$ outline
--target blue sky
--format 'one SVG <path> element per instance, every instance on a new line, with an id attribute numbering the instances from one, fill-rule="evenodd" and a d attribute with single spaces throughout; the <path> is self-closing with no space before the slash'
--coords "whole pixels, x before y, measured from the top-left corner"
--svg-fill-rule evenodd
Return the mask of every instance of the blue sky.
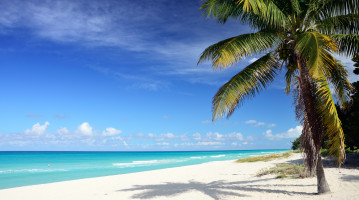
<path id="1" fill-rule="evenodd" d="M 218 88 L 228 79 L 257 57 L 249 57 L 229 69 L 223 70 L 212 70 L 208 63 L 196 66 L 200 53 L 211 44 L 232 36 L 250 32 L 248 26 L 233 22 L 222 25 L 211 19 L 206 19 L 199 10 L 200 1 L 188 0 L 179 1 L 161 0 L 132 1 L 128 0 L 112 1 L 108 0 L 98 1 L 42 1 L 0 0 L 0 150 L 102 150 L 125 151 L 168 150 L 220 150 L 290 148 L 291 142 L 300 134 L 301 128 L 295 120 L 294 109 L 290 95 L 284 95 L 283 75 L 279 75 L 277 80 L 265 91 L 239 109 L 228 119 L 221 119 L 211 123 L 211 100 Z M 343 58 L 343 62 L 351 69 L 353 64 L 349 58 Z"/>

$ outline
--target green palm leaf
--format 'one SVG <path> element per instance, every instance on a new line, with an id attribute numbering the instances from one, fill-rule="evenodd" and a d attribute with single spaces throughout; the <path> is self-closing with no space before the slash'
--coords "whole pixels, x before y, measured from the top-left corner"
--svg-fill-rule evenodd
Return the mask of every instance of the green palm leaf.
<path id="1" fill-rule="evenodd" d="M 285 93 L 285 94 L 289 94 L 291 90 L 292 81 L 294 77 L 295 76 L 297 71 L 296 64 L 294 63 L 289 63 L 288 65 L 288 69 L 285 75 L 286 84 Z"/>
<path id="2" fill-rule="evenodd" d="M 334 34 L 330 36 L 330 37 L 338 43 L 338 52 L 340 55 L 351 56 L 355 55 L 358 51 L 359 53 L 359 35 L 351 34 Z"/>
<path id="3" fill-rule="evenodd" d="M 348 79 L 349 75 L 348 71 L 347 71 L 343 65 L 332 56 L 329 53 L 326 57 L 330 59 L 329 60 L 325 60 L 325 62 L 320 66 L 319 67 L 321 71 L 332 85 L 334 89 L 335 95 L 339 104 L 342 108 L 346 106 L 347 102 L 351 102 L 350 92 L 352 89 L 352 87 Z"/>
<path id="4" fill-rule="evenodd" d="M 320 5 L 319 13 L 320 13 L 321 18 L 323 18 L 341 15 L 354 14 L 358 14 L 359 8 L 359 1 L 357 0 L 317 0 L 312 4 L 316 4 Z"/>
<path id="5" fill-rule="evenodd" d="M 204 50 L 200 57 L 198 64 L 207 60 L 211 60 L 214 68 L 220 67 L 225 68 L 231 65 L 248 56 L 259 54 L 266 51 L 278 42 L 278 38 L 275 34 L 263 31 L 261 32 L 245 34 L 227 39 L 219 42 L 210 46 Z"/>
<path id="6" fill-rule="evenodd" d="M 209 17 L 210 16 L 217 19 L 219 23 L 225 23 L 229 18 L 240 19 L 247 19 L 249 18 L 245 16 L 249 14 L 255 14 L 252 12 L 248 12 L 248 10 L 253 10 L 257 11 L 259 10 L 255 8 L 259 6 L 258 5 L 253 7 L 252 9 L 249 9 L 249 6 L 252 6 L 253 4 L 246 2 L 240 2 L 240 0 L 208 0 L 204 2 L 200 8 L 203 12 L 203 13 Z M 256 1 L 252 2 L 256 4 Z"/>
<path id="7" fill-rule="evenodd" d="M 260 92 L 260 91 L 268 86 L 268 84 L 272 82 L 278 70 L 278 63 L 276 57 L 269 53 L 268 53 L 248 66 L 236 75 L 219 89 L 215 95 L 213 99 L 213 121 L 219 117 L 224 117 L 226 114 L 228 118 L 237 107 L 241 104 L 248 98 L 254 97 L 256 93 Z"/>
<path id="8" fill-rule="evenodd" d="M 293 13 L 299 14 L 301 11 L 300 5 L 298 0 L 290 0 L 291 4 L 291 9 Z"/>
<path id="9" fill-rule="evenodd" d="M 318 88 L 317 91 L 317 102 L 318 100 L 317 106 L 318 110 L 321 115 L 325 130 L 324 133 L 330 140 L 328 144 L 329 155 L 334 155 L 338 157 L 338 161 L 339 165 L 345 158 L 344 143 L 344 133 L 341 126 L 341 122 L 338 115 L 333 97 L 331 93 L 329 85 L 324 75 L 322 77 L 316 80 Z"/>
<path id="10" fill-rule="evenodd" d="M 203 13 L 208 16 L 212 16 L 217 19 L 219 23 L 224 23 L 230 18 L 241 21 L 245 23 L 249 23 L 252 27 L 257 29 L 270 28 L 281 28 L 290 22 L 289 21 L 285 14 L 277 6 L 272 0 L 206 0 L 202 5 L 200 9 L 203 10 Z"/>
<path id="11" fill-rule="evenodd" d="M 304 127 L 302 135 L 304 151 L 309 169 L 317 167 L 318 193 L 324 193 L 330 191 L 325 179 L 321 158 L 319 153 L 321 148 L 321 142 L 323 134 L 331 139 L 329 145 L 329 153 L 337 156 L 340 164 L 344 158 L 344 135 L 329 85 L 333 88 L 338 102 L 342 106 L 350 100 L 349 93 L 351 86 L 347 78 L 349 74 L 345 69 L 331 54 L 335 53 L 351 56 L 359 51 L 359 0 L 353 0 L 205 0 L 201 8 L 206 15 L 212 16 L 222 23 L 231 18 L 250 25 L 253 30 L 259 32 L 246 34 L 227 39 L 208 47 L 202 54 L 199 63 L 210 59 L 214 68 L 224 68 L 236 63 L 247 56 L 263 53 L 275 49 L 274 53 L 267 54 L 241 71 L 219 89 L 213 100 L 213 120 L 219 117 L 229 116 L 247 99 L 253 97 L 272 82 L 274 77 L 281 68 L 279 62 L 286 65 L 286 72 L 285 77 L 287 85 L 285 92 L 290 93 L 292 85 L 296 106 L 296 117 Z"/>
<path id="12" fill-rule="evenodd" d="M 322 33 L 327 34 L 358 34 L 359 32 L 359 15 L 353 14 L 349 14 L 347 15 L 342 15 L 333 17 L 329 17 L 322 20 L 316 22 L 318 30 Z"/>
<path id="13" fill-rule="evenodd" d="M 323 66 L 324 62 L 329 63 L 328 67 L 329 66 L 333 66 L 336 64 L 334 60 L 332 60 L 329 51 L 337 51 L 337 47 L 335 42 L 331 38 L 326 35 L 315 32 L 304 32 L 300 37 L 298 42 L 296 46 L 297 51 L 301 54 L 304 60 L 306 61 L 311 73 L 315 77 L 319 73 L 318 71 L 321 66 Z"/>

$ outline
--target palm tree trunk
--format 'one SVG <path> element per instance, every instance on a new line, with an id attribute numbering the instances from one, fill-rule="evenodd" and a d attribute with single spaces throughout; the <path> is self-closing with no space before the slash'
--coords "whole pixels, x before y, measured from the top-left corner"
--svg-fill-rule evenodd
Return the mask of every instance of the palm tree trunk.
<path id="1" fill-rule="evenodd" d="M 316 170 L 317 178 L 317 183 L 318 193 L 321 194 L 327 193 L 330 192 L 330 189 L 325 177 L 325 175 L 322 162 L 321 155 L 319 154 Z"/>
<path id="2" fill-rule="evenodd" d="M 321 141 L 323 133 L 323 124 L 321 120 L 320 114 L 317 112 L 315 104 L 316 102 L 315 96 L 315 92 L 313 84 L 309 74 L 309 70 L 305 62 L 301 58 L 299 54 L 297 54 L 297 63 L 299 71 L 299 86 L 301 90 L 304 105 L 305 113 L 305 125 L 303 131 L 306 131 L 307 141 L 309 141 L 305 147 L 304 151 L 306 155 L 307 159 L 307 165 L 311 171 L 316 167 L 318 194 L 330 192 L 330 189 L 325 177 L 322 161 L 320 153 L 321 147 Z"/>

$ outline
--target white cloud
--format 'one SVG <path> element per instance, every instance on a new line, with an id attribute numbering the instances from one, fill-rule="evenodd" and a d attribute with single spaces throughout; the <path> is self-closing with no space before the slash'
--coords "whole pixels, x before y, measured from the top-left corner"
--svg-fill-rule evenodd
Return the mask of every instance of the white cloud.
<path id="1" fill-rule="evenodd" d="M 242 134 L 238 132 L 239 133 L 232 132 L 234 133 L 231 133 L 224 135 L 225 138 L 229 140 L 237 140 L 241 141 L 243 140 L 243 136 Z"/>
<path id="2" fill-rule="evenodd" d="M 166 133 L 159 135 L 161 136 L 158 136 L 156 140 L 159 141 L 167 140 L 172 139 L 174 139 L 178 137 L 179 136 L 176 136 L 172 133 L 168 132 L 170 133 Z"/>
<path id="3" fill-rule="evenodd" d="M 206 134 L 206 138 L 210 140 L 223 140 L 223 135 L 218 133 L 219 132 L 216 132 L 214 133 L 210 132 Z"/>
<path id="4" fill-rule="evenodd" d="M 31 130 L 29 129 L 25 130 L 25 134 L 31 135 L 35 135 L 39 136 L 44 134 L 45 133 L 47 128 L 50 124 L 50 123 L 46 121 L 44 124 L 45 125 L 40 125 L 38 121 L 36 124 L 34 124 Z"/>
<path id="5" fill-rule="evenodd" d="M 303 128 L 302 126 L 296 126 L 295 128 L 291 128 L 287 131 L 285 133 L 275 134 L 273 136 L 271 128 L 270 130 L 269 128 L 264 134 L 265 137 L 270 140 L 277 140 L 291 138 L 295 138 L 299 137 L 302 132 Z"/>
<path id="6" fill-rule="evenodd" d="M 266 125 L 266 123 L 265 122 L 261 122 L 254 120 L 248 120 L 243 123 L 248 124 L 252 124 L 253 126 L 254 127 L 258 127 Z M 277 125 L 274 124 L 269 124 L 268 127 L 273 127 Z"/>
<path id="7" fill-rule="evenodd" d="M 127 147 L 128 145 L 126 141 L 123 141 L 123 145 Z"/>
<path id="8" fill-rule="evenodd" d="M 78 126 L 77 131 L 79 133 L 86 136 L 92 136 L 93 132 L 93 129 L 88 122 L 86 122 L 82 123 L 82 124 Z"/>
<path id="9" fill-rule="evenodd" d="M 157 143 L 157 145 L 162 146 L 169 146 L 170 144 L 166 142 L 161 142 L 163 143 Z"/>
<path id="10" fill-rule="evenodd" d="M 69 134 L 69 130 L 66 128 L 65 127 L 57 129 L 56 133 L 60 135 L 65 135 Z"/>
<path id="11" fill-rule="evenodd" d="M 251 141 L 255 139 L 253 136 L 247 136 L 246 139 L 247 141 Z"/>
<path id="12" fill-rule="evenodd" d="M 40 118 L 44 116 L 40 114 L 36 114 L 30 113 L 26 115 L 27 117 L 32 118 Z"/>
<path id="13" fill-rule="evenodd" d="M 93 138 L 85 138 L 87 139 L 82 139 L 81 142 L 91 146 L 92 145 L 97 141 Z"/>
<path id="14" fill-rule="evenodd" d="M 209 120 L 205 120 L 205 121 L 200 122 L 203 124 L 213 124 L 213 122 Z"/>
<path id="15" fill-rule="evenodd" d="M 175 75 L 193 83 L 198 82 L 209 84 L 220 84 L 232 69 L 216 72 L 206 65 L 194 67 L 201 52 L 213 42 L 235 34 L 237 25 L 228 24 L 224 27 L 219 28 L 201 17 L 192 17 L 198 14 L 197 10 L 189 8 L 175 1 L 168 3 L 154 3 L 150 1 L 133 1 L 127 0 L 106 2 L 106 3 L 93 1 L 90 5 L 84 1 L 58 0 L 45 1 L 31 1 L 13 0 L 0 2 L 0 20 L 1 32 L 11 32 L 11 28 L 27 28 L 34 37 L 62 43 L 78 44 L 88 47 L 108 46 L 138 52 L 145 52 L 156 58 L 166 62 L 167 66 L 153 66 L 155 74 Z M 154 91 L 163 87 L 161 82 L 148 82 L 138 81 L 128 85 L 134 88 L 141 88 Z M 171 36 L 184 31 L 188 36 L 179 38 Z M 163 42 L 157 42 L 162 35 L 169 35 L 169 37 L 161 38 Z M 243 31 L 249 30 L 248 26 L 242 25 Z M 108 71 L 101 70 L 113 76 L 113 70 Z M 151 77 L 151 73 L 146 73 L 146 77 Z M 184 12 L 189 12 L 185 15 L 180 14 Z"/>
<path id="16" fill-rule="evenodd" d="M 273 123 L 272 124 L 268 124 L 268 128 L 275 127 L 277 125 Z"/>
<path id="17" fill-rule="evenodd" d="M 254 58 L 256 57 L 252 58 L 247 62 L 252 63 L 258 60 L 258 58 Z"/>
<path id="18" fill-rule="evenodd" d="M 249 143 L 245 141 L 246 142 L 241 143 L 245 145 Z"/>
<path id="19" fill-rule="evenodd" d="M 64 119 L 67 117 L 65 115 L 61 114 L 55 114 L 54 113 L 53 118 L 60 119 Z"/>
<path id="20" fill-rule="evenodd" d="M 273 130 L 269 129 L 265 131 L 264 135 L 267 137 L 273 137 L 272 132 L 272 131 Z"/>
<path id="21" fill-rule="evenodd" d="M 201 140 L 201 134 L 199 133 L 194 133 L 192 136 L 193 139 L 196 140 Z"/>
<path id="22" fill-rule="evenodd" d="M 225 143 L 219 142 L 198 142 L 197 145 L 205 146 L 218 145 L 222 145 Z"/>
<path id="23" fill-rule="evenodd" d="M 258 122 L 255 120 L 249 120 L 244 122 L 246 123 L 244 124 L 253 124 Z"/>
<path id="24" fill-rule="evenodd" d="M 185 138 L 182 136 L 178 136 L 173 134 L 173 133 L 167 132 L 169 133 L 165 133 L 158 135 L 151 133 L 148 134 L 148 138 L 151 138 L 155 140 L 156 141 L 172 140 L 173 140 L 178 138 L 183 139 Z"/>
<path id="25" fill-rule="evenodd" d="M 263 122 L 258 122 L 253 126 L 257 127 L 265 125 L 265 123 Z"/>
<path id="26" fill-rule="evenodd" d="M 111 127 L 109 127 L 105 129 L 102 133 L 103 136 L 113 136 L 118 135 L 122 133 L 122 131 Z"/>
<path id="27" fill-rule="evenodd" d="M 263 122 L 259 122 L 255 120 L 249 120 L 244 122 L 246 123 L 244 124 L 253 124 L 254 127 L 257 127 L 265 125 L 265 123 Z"/>

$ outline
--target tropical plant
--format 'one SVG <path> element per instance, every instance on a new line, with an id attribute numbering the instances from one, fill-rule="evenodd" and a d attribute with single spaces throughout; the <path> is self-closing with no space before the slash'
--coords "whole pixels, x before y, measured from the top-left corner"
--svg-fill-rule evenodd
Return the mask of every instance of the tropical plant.
<path id="1" fill-rule="evenodd" d="M 198 63 L 210 60 L 214 69 L 224 69 L 238 62 L 247 56 L 262 55 L 262 57 L 246 67 L 232 78 L 219 89 L 213 99 L 213 120 L 230 115 L 247 100 L 253 98 L 258 93 L 269 86 L 276 76 L 281 72 L 285 72 L 286 87 L 285 92 L 294 94 L 297 119 L 302 123 L 303 127 L 301 146 L 305 154 L 305 163 L 309 170 L 316 170 L 318 187 L 318 193 L 325 193 L 330 191 L 325 177 L 320 154 L 322 136 L 330 137 L 329 148 L 329 153 L 338 157 L 338 162 L 341 163 L 345 157 L 344 146 L 344 136 L 330 87 L 330 83 L 339 103 L 343 108 L 350 99 L 349 93 L 351 86 L 347 79 L 348 74 L 343 65 L 332 55 L 336 53 L 341 55 L 352 56 L 359 49 L 359 18 L 358 14 L 359 6 L 359 0 L 205 0 L 200 8 L 206 16 L 216 18 L 219 23 L 224 23 L 229 19 L 237 20 L 250 26 L 253 32 L 226 39 L 210 46 L 203 51 Z"/>
<path id="2" fill-rule="evenodd" d="M 292 145 L 291 149 L 293 150 L 297 150 L 300 149 L 301 136 L 300 136 L 297 138 L 293 141 L 292 140 Z"/>

